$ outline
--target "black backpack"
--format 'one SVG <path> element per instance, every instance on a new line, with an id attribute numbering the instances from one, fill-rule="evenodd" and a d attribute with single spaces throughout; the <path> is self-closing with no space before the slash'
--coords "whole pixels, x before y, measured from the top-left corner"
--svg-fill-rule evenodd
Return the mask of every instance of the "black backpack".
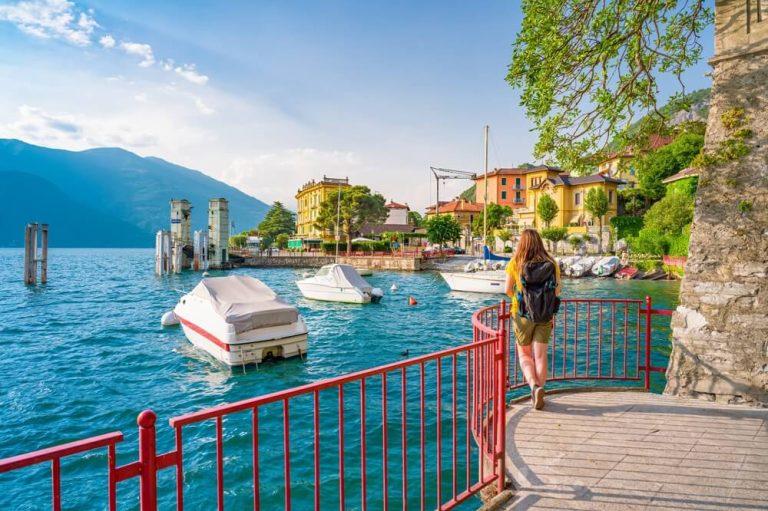
<path id="1" fill-rule="evenodd" d="M 522 289 L 519 294 L 519 315 L 528 319 L 535 323 L 548 323 L 558 311 L 561 300 L 556 296 L 555 291 L 557 285 L 555 265 L 550 261 L 545 261 L 532 261 L 524 264 L 521 273 L 521 279 Z"/>

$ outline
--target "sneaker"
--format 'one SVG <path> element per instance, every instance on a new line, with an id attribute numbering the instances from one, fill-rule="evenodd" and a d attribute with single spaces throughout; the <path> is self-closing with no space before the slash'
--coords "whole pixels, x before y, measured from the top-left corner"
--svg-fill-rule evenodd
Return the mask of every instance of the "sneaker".
<path id="1" fill-rule="evenodd" d="M 544 401 L 545 391 L 543 387 L 537 387 L 533 390 L 533 402 L 535 410 L 541 410 L 544 406 Z"/>

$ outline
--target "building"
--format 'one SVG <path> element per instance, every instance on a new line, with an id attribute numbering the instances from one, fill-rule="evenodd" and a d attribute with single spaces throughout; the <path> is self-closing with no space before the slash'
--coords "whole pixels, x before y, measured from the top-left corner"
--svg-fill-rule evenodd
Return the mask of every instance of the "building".
<path id="1" fill-rule="evenodd" d="M 180 243 L 183 246 L 192 245 L 191 232 L 191 213 L 192 207 L 189 201 L 185 199 L 171 199 L 170 203 L 171 209 L 170 213 L 171 217 L 171 231 L 172 241 Z"/>
<path id="2" fill-rule="evenodd" d="M 609 209 L 603 220 L 603 226 L 607 225 L 611 217 L 616 216 L 618 200 L 617 193 L 618 188 L 624 181 L 599 173 L 588 176 L 571 176 L 557 168 L 547 167 L 526 174 L 527 199 L 525 207 L 514 211 L 521 227 L 530 227 L 541 228 L 545 227 L 537 213 L 538 200 L 545 194 L 551 195 L 560 210 L 550 224 L 551 227 L 565 227 L 582 228 L 573 230 L 581 230 L 585 227 L 597 224 L 585 207 L 585 199 L 588 192 L 593 188 L 602 188 L 608 197 Z"/>
<path id="3" fill-rule="evenodd" d="M 662 180 L 662 182 L 666 185 L 668 190 L 672 188 L 682 188 L 689 189 L 691 186 L 695 191 L 696 184 L 698 180 L 699 172 L 698 168 L 688 167 Z"/>
<path id="4" fill-rule="evenodd" d="M 319 242 L 324 238 L 333 237 L 333 232 L 324 232 L 314 226 L 318 217 L 322 202 L 332 194 L 338 194 L 339 190 L 350 186 L 348 178 L 331 178 L 324 175 L 321 181 L 313 180 L 304 184 L 297 192 L 296 197 L 297 203 L 296 228 L 296 237 L 302 240 L 313 240 Z"/>
<path id="5" fill-rule="evenodd" d="M 462 228 L 462 233 L 461 244 L 466 248 L 471 247 L 472 233 L 472 226 L 475 218 L 482 218 L 484 205 L 476 202 L 467 201 L 461 197 L 448 202 L 440 202 L 438 210 L 439 214 L 446 214 L 451 216 L 458 221 Z M 426 211 L 426 219 L 435 215 L 435 206 L 429 206 Z"/>
<path id="6" fill-rule="evenodd" d="M 385 205 L 388 211 L 388 215 L 384 225 L 408 225 L 408 214 L 410 210 L 409 206 L 406 204 L 401 204 L 390 200 L 390 202 Z"/>
<path id="7" fill-rule="evenodd" d="M 614 178 L 623 180 L 631 188 L 635 187 L 637 181 L 636 170 L 633 164 L 634 158 L 639 155 L 639 151 L 636 152 L 633 147 L 629 147 L 623 151 L 610 153 L 598 163 L 598 172 Z M 673 141 L 673 137 L 666 135 L 651 135 L 648 139 L 648 143 L 645 150 L 655 150 L 667 145 Z"/>
<path id="8" fill-rule="evenodd" d="M 219 268 L 228 264 L 229 260 L 229 255 L 228 251 L 230 226 L 229 222 L 228 205 L 227 199 L 223 198 L 209 199 L 208 214 L 208 232 L 209 252 L 208 257 L 211 268 Z"/>
<path id="9" fill-rule="evenodd" d="M 529 166 L 510 168 L 497 168 L 487 174 L 488 184 L 488 202 L 516 209 L 525 207 L 526 201 L 526 174 L 538 172 L 544 169 L 556 169 L 545 165 L 540 166 Z M 485 174 L 479 174 L 473 178 L 476 186 L 475 193 L 475 202 L 482 204 L 485 202 Z"/>

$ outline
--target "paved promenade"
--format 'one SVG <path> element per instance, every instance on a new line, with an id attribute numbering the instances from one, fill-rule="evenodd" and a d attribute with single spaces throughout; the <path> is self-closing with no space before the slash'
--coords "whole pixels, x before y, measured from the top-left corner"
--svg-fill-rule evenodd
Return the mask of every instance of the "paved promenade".
<path id="1" fill-rule="evenodd" d="M 516 495 L 505 509 L 576 509 L 580 510 L 635 509 L 768 510 L 768 409 L 721 405 L 639 392 L 596 392 L 550 396 L 545 410 L 535 412 L 528 402 L 513 406 L 508 414 L 507 435 L 507 469 L 513 479 Z"/>

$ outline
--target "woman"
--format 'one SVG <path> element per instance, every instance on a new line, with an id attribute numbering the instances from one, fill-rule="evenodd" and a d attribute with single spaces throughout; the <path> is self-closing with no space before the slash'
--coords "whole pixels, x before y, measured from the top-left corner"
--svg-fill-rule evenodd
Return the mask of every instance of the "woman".
<path id="1" fill-rule="evenodd" d="M 560 285 L 560 275 L 559 266 L 547 252 L 539 233 L 531 228 L 523 231 L 515 253 L 506 268 L 506 293 L 511 299 L 510 311 L 513 329 L 516 340 L 518 358 L 523 374 L 531 389 L 531 395 L 535 410 L 540 410 L 544 405 L 545 386 L 547 375 L 547 344 L 552 331 L 552 319 L 559 305 Z"/>

